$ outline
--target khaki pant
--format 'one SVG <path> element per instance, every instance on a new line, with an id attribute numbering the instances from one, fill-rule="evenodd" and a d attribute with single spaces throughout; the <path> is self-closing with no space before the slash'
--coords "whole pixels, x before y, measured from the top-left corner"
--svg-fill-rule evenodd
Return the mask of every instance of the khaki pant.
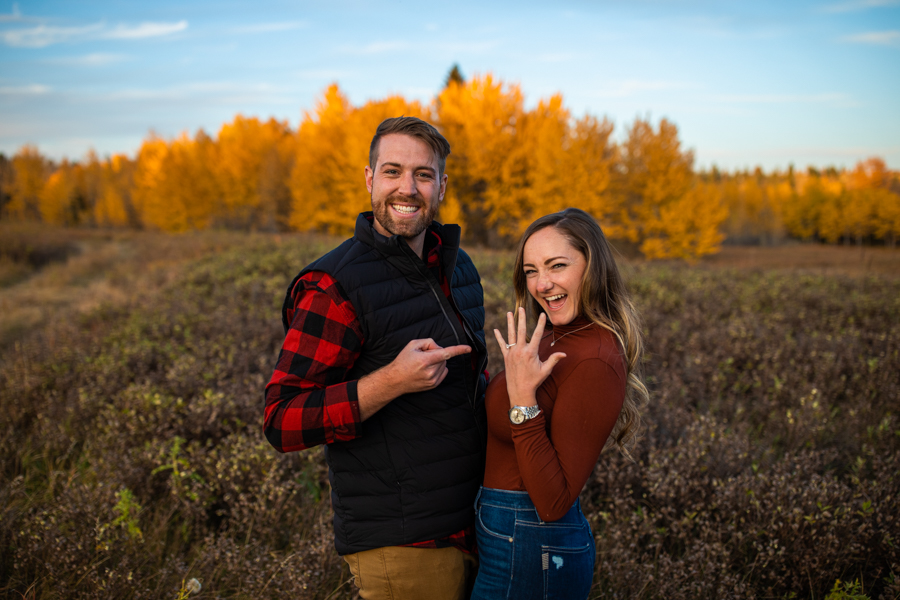
<path id="1" fill-rule="evenodd" d="M 452 547 L 439 549 L 404 547 L 385 547 L 343 556 L 360 590 L 360 597 L 365 600 L 467 600 L 477 571 L 477 558 Z"/>

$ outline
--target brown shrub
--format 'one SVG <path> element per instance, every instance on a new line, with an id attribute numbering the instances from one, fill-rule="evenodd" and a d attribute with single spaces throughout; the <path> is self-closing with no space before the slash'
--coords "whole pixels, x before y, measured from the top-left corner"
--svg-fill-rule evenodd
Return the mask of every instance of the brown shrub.
<path id="1" fill-rule="evenodd" d="M 288 280 L 330 242 L 248 237 L 238 246 L 206 256 L 147 287 L 139 298 L 45 325 L 3 355 L 0 371 L 0 590 L 8 598 L 173 598 L 190 577 L 202 581 L 201 597 L 352 598 L 348 571 L 332 547 L 328 482 L 320 451 L 281 456 L 271 450 L 261 435 L 262 393 L 281 343 L 280 306 Z M 594 530 L 598 549 L 595 598 L 664 598 L 825 597 L 838 580 L 854 582 L 871 598 L 898 598 L 900 451 L 900 281 L 881 278 L 857 279 L 635 265 L 626 269 L 644 319 L 649 350 L 646 369 L 653 392 L 644 435 L 633 463 L 612 452 L 603 454 L 581 497 Z M 512 304 L 507 253 L 472 252 L 485 286 L 492 373 L 502 367 L 489 330 L 502 325 Z"/>

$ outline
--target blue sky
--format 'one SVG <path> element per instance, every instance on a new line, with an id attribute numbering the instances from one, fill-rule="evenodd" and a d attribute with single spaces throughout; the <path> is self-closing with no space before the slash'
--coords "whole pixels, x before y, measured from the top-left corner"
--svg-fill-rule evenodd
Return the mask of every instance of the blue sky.
<path id="1" fill-rule="evenodd" d="M 150 130 L 166 138 L 201 128 L 212 134 L 237 114 L 287 120 L 294 128 L 330 82 L 337 82 L 354 104 L 396 93 L 428 102 L 439 90 L 450 67 L 457 62 L 466 76 L 490 72 L 504 81 L 520 83 L 528 106 L 558 91 L 576 117 L 588 113 L 613 120 L 619 137 L 634 117 L 667 118 L 679 126 L 681 141 L 695 152 L 697 167 L 784 169 L 789 164 L 851 166 L 867 156 L 882 156 L 891 168 L 900 168 L 900 0 L 743 1 L 667 0 L 617 0 L 420 3 L 413 2 L 301 1 L 214 2 L 22 1 L 0 5 L 0 151 L 10 156 L 26 143 L 34 143 L 47 156 L 80 158 L 92 147 L 102 156 L 120 151 L 133 155 Z"/>

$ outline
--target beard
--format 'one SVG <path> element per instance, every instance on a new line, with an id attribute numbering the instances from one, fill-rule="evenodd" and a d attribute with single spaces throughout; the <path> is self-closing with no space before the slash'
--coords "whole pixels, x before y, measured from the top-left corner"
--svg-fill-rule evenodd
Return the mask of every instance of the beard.
<path id="1" fill-rule="evenodd" d="M 411 199 L 402 197 L 389 197 L 381 201 L 377 201 L 372 197 L 372 206 L 375 219 L 391 234 L 406 238 L 414 238 L 424 231 L 433 221 L 439 206 L 438 202 L 430 203 L 426 201 L 418 203 L 420 207 L 415 219 L 394 220 L 389 205 L 393 202 L 412 204 Z"/>

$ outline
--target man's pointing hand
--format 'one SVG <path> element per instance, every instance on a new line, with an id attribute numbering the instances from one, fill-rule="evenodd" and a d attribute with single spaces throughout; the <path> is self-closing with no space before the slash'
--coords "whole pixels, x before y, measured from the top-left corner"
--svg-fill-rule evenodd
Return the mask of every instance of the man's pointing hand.
<path id="1" fill-rule="evenodd" d="M 469 345 L 450 346 L 445 348 L 438 345 L 431 339 L 418 339 L 410 341 L 391 363 L 359 380 L 358 389 L 360 417 L 363 422 L 391 401 L 401 395 L 429 390 L 438 386 L 448 374 L 447 361 L 456 356 L 472 352 Z"/>
<path id="2" fill-rule="evenodd" d="M 448 373 L 447 361 L 453 357 L 471 352 L 471 348 L 466 345 L 460 345 L 443 348 L 435 343 L 432 339 L 410 341 L 388 367 L 398 379 L 397 384 L 403 393 L 411 393 L 433 389 L 441 383 Z"/>

